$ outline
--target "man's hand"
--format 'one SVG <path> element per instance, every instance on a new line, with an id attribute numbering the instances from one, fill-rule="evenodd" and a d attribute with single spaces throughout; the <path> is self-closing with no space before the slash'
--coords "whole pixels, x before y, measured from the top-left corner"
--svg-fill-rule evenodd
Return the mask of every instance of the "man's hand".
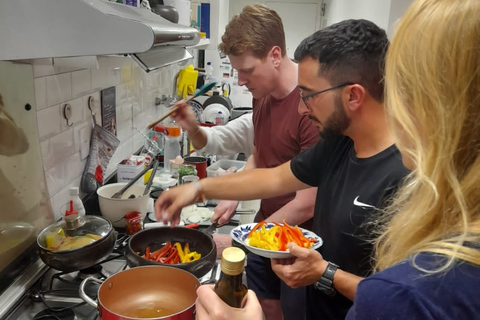
<path id="1" fill-rule="evenodd" d="M 211 221 L 213 222 L 217 221 L 217 224 L 222 225 L 228 222 L 235 213 L 236 209 L 238 205 L 238 201 L 223 200 L 223 201 L 218 202 L 220 203 L 215 207 L 213 217 L 212 215 Z"/>
<path id="2" fill-rule="evenodd" d="M 217 253 L 217 259 L 221 259 L 223 250 L 227 248 L 232 246 L 232 239 L 229 235 L 221 234 L 213 234 L 213 239 L 216 245 Z"/>
<path id="3" fill-rule="evenodd" d="M 217 294 L 213 290 L 213 286 L 209 285 L 202 285 L 197 290 L 196 311 L 196 320 L 262 320 L 263 318 L 262 308 L 254 292 L 249 290 L 243 301 L 243 308 L 233 308 L 229 306 L 219 298 Z"/>
<path id="4" fill-rule="evenodd" d="M 285 282 L 289 287 L 296 288 L 303 286 L 310 285 L 318 281 L 324 272 L 328 264 L 318 251 L 301 247 L 291 242 L 288 247 L 290 252 L 294 257 L 289 259 L 271 259 L 272 268 L 279 278 Z"/>
<path id="5" fill-rule="evenodd" d="M 184 100 L 180 100 L 173 106 L 178 108 L 171 116 L 177 124 L 181 126 L 183 130 L 187 132 L 192 134 L 196 132 L 200 127 L 197 121 L 196 116 L 192 109 Z"/>
<path id="6" fill-rule="evenodd" d="M 164 191 L 155 203 L 155 215 L 158 221 L 162 221 L 166 223 L 170 222 L 172 226 L 178 225 L 180 222 L 180 216 L 182 208 L 188 205 L 193 204 L 197 201 L 199 194 L 200 190 L 195 187 L 194 183 L 190 183 Z"/>

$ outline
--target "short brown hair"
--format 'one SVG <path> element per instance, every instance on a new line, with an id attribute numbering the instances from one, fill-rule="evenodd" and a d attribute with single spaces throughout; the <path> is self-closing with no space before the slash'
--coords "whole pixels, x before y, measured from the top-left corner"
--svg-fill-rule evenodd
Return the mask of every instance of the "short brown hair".
<path id="1" fill-rule="evenodd" d="M 238 56 L 249 50 L 253 51 L 253 54 L 258 58 L 265 58 L 272 47 L 277 46 L 281 48 L 283 58 L 286 53 L 285 35 L 282 20 L 276 11 L 270 9 L 262 4 L 246 5 L 240 14 L 233 17 L 226 27 L 225 33 L 222 37 L 222 43 L 218 45 L 219 50 L 228 55 Z"/>

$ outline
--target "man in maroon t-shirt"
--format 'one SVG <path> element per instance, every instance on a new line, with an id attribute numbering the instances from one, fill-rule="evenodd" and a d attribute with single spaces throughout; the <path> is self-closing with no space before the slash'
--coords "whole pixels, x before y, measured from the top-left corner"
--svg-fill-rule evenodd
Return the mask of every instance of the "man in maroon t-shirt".
<path id="1" fill-rule="evenodd" d="M 282 22 L 277 13 L 263 5 L 251 5 L 244 8 L 242 12 L 230 21 L 223 36 L 219 49 L 228 55 L 233 68 L 238 71 L 238 84 L 246 86 L 253 96 L 254 150 L 247 162 L 246 169 L 276 167 L 290 160 L 302 150 L 315 144 L 319 138 L 318 130 L 309 118 L 298 113 L 300 93 L 297 83 L 298 66 L 286 56 L 285 36 Z M 272 272 L 270 260 L 252 254 L 248 254 L 246 270 L 248 285 L 258 296 L 267 320 L 274 319 L 302 319 L 305 302 L 304 288 L 294 289 L 288 287 Z M 300 224 L 305 227 L 311 226 L 316 195 L 316 188 L 310 188 L 283 196 L 262 200 L 256 221 L 262 220 L 280 222 L 284 221 L 293 225 Z M 219 204 L 211 221 L 220 218 L 220 222 L 229 220 L 234 213 L 238 202 L 228 201 Z M 215 240 L 220 250 L 224 241 L 218 235 Z M 227 238 L 227 245 L 231 244 L 231 239 Z"/>

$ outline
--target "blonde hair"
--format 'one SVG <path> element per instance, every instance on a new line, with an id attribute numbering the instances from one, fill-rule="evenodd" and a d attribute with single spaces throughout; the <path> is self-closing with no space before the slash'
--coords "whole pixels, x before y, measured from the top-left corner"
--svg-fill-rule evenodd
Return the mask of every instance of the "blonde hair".
<path id="1" fill-rule="evenodd" d="M 245 6 L 240 14 L 233 17 L 226 27 L 224 35 L 222 37 L 222 43 L 218 45 L 219 50 L 228 55 L 238 56 L 249 50 L 253 52 L 254 56 L 261 59 L 265 58 L 274 45 L 280 47 L 283 57 L 286 53 L 285 35 L 282 21 L 279 15 L 274 11 L 262 4 L 251 5 Z"/>
<path id="2" fill-rule="evenodd" d="M 480 235 L 480 0 L 417 0 L 411 6 L 403 18 L 388 52 L 386 64 L 386 105 L 388 117 L 399 149 L 407 162 L 412 164 L 413 170 L 406 185 L 400 189 L 399 193 L 387 211 L 389 222 L 376 243 L 376 270 L 384 269 L 421 252 L 437 253 L 448 257 L 446 263 L 433 270 L 423 270 L 432 273 L 446 271 L 458 258 L 480 266 L 480 251 L 464 244 L 468 241 L 478 246 Z"/>

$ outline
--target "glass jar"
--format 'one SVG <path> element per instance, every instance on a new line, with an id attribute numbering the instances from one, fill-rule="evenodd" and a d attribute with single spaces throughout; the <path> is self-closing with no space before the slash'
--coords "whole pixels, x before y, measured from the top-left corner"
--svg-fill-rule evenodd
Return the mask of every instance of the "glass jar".
<path id="1" fill-rule="evenodd" d="M 128 235 L 132 235 L 136 233 L 141 230 L 142 230 L 142 218 L 140 212 L 136 211 L 135 211 L 125 215 L 126 223 L 126 232 Z"/>

